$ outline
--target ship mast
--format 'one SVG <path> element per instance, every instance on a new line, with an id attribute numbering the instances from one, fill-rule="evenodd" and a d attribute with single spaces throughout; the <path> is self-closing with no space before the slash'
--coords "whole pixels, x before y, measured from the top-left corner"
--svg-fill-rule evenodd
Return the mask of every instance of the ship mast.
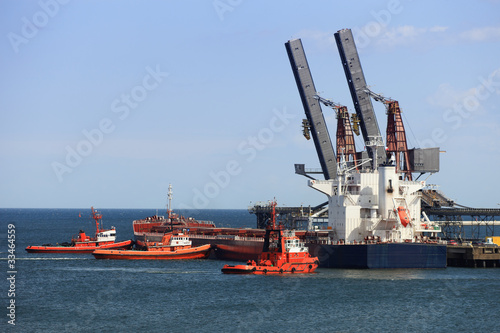
<path id="1" fill-rule="evenodd" d="M 275 230 L 276 228 L 276 211 L 275 209 L 277 204 L 276 200 L 274 200 L 271 205 L 272 206 L 271 221 L 271 226 L 272 230 Z"/>
<path id="2" fill-rule="evenodd" d="M 169 183 L 168 192 L 168 197 L 167 214 L 169 219 L 170 219 L 171 213 L 171 202 L 173 195 L 172 189 L 172 185 L 170 184 Z"/>
<path id="3" fill-rule="evenodd" d="M 100 215 L 96 210 L 95 211 L 92 205 L 91 209 L 92 213 L 92 218 L 95 220 L 96 224 L 96 236 L 97 238 L 97 234 L 102 230 L 100 230 L 99 221 L 102 217 L 101 213 Z"/>

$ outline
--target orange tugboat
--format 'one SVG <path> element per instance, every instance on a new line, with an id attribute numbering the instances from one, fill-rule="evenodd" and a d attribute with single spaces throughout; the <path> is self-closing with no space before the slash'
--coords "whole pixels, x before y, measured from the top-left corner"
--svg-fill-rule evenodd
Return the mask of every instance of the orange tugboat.
<path id="1" fill-rule="evenodd" d="M 28 246 L 25 250 L 29 253 L 91 253 L 98 249 L 130 249 L 134 242 L 130 240 L 119 242 L 115 242 L 116 236 L 116 231 L 114 227 L 110 229 L 106 230 L 102 228 L 100 221 L 103 216 L 91 207 L 92 212 L 92 216 L 96 224 L 96 232 L 94 237 L 87 236 L 84 231 L 80 230 L 78 236 L 72 239 L 70 243 L 64 243 L 57 245 L 46 244 L 41 246 Z"/>
<path id="2" fill-rule="evenodd" d="M 143 245 L 144 250 L 97 250 L 92 253 L 96 259 L 159 259 L 163 260 L 180 259 L 203 259 L 208 257 L 211 248 L 211 244 L 208 244 L 196 247 L 191 247 L 192 243 L 188 236 L 182 233 L 170 232 L 163 236 L 161 242 L 145 242 Z"/>
<path id="3" fill-rule="evenodd" d="M 272 205 L 272 212 L 270 224 L 266 230 L 263 249 L 260 260 L 258 264 L 254 261 L 248 261 L 246 265 L 226 265 L 222 268 L 222 272 L 226 274 L 274 274 L 297 273 L 313 273 L 318 266 L 319 262 L 318 257 L 311 257 L 305 244 L 295 235 L 294 231 L 284 231 L 281 226 L 276 227 L 276 212 L 275 214 L 276 201 Z"/>

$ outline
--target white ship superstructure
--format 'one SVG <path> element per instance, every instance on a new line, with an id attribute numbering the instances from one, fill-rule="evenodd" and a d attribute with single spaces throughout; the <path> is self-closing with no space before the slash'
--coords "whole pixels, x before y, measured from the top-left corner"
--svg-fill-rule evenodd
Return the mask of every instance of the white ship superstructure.
<path id="1" fill-rule="evenodd" d="M 97 237 L 97 242 L 114 242 L 116 238 L 116 231 L 114 227 L 110 227 L 112 228 L 109 230 L 103 230 L 101 229 L 98 234 L 97 232 L 96 239 Z"/>
<path id="2" fill-rule="evenodd" d="M 379 242 L 418 242 L 425 241 L 427 236 L 435 237 L 441 230 L 429 220 L 421 217 L 421 190 L 425 185 L 425 181 L 404 181 L 401 173 L 396 173 L 395 165 L 381 165 L 377 170 L 369 172 L 348 172 L 334 180 L 309 180 L 309 186 L 327 195 L 329 199 L 329 212 L 328 229 L 331 230 L 330 237 L 333 242 L 352 244 L 370 241 Z"/>

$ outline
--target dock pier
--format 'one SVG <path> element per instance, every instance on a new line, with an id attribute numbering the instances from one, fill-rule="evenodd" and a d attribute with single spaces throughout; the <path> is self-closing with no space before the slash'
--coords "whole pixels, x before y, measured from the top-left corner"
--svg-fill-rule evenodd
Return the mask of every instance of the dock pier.
<path id="1" fill-rule="evenodd" d="M 496 246 L 482 245 L 447 245 L 447 266 L 452 267 L 463 267 L 482 268 L 493 267 L 500 268 L 500 247 Z"/>

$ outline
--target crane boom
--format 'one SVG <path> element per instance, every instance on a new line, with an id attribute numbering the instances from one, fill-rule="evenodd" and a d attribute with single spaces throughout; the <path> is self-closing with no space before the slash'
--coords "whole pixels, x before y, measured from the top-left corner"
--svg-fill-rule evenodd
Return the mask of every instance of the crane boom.
<path id="1" fill-rule="evenodd" d="M 361 131 L 363 136 L 369 157 L 372 158 L 372 169 L 377 169 L 377 166 L 385 161 L 385 152 L 384 145 L 371 101 L 368 94 L 364 90 L 366 87 L 366 81 L 361 66 L 358 54 L 352 33 L 350 29 L 344 29 L 335 33 L 335 37 L 340 56 L 356 112 L 359 118 Z"/>
<path id="2" fill-rule="evenodd" d="M 336 111 L 337 114 L 339 109 L 344 106 L 343 105 L 336 103 L 329 99 L 324 98 L 317 94 L 313 96 L 313 97 L 322 103 L 326 106 L 330 107 Z"/>
<path id="3" fill-rule="evenodd" d="M 294 39 L 285 43 L 285 45 L 292 69 L 296 82 L 307 119 L 310 127 L 310 134 L 312 135 L 324 177 L 328 180 L 337 178 L 337 169 L 336 156 L 319 102 L 314 98 L 316 91 L 312 77 L 302 44 L 301 39 Z"/>
<path id="4" fill-rule="evenodd" d="M 386 104 L 394 101 L 391 99 L 387 98 L 380 94 L 378 94 L 370 90 L 369 88 L 365 87 L 364 91 L 372 97 L 375 101 L 379 101 L 385 104 Z"/>

